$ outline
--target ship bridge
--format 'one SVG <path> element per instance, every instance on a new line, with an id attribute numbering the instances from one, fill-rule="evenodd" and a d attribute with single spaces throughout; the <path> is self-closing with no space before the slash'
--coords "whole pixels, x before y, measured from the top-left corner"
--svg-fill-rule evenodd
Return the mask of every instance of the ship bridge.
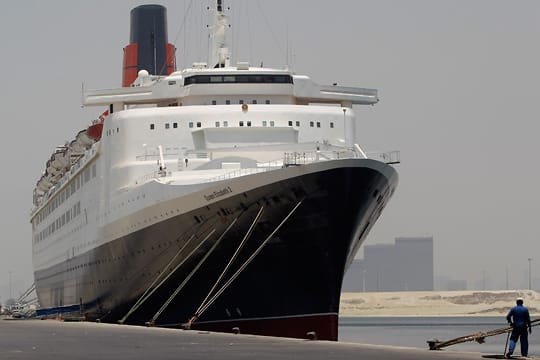
<path id="1" fill-rule="evenodd" d="M 140 70 L 133 86 L 113 89 L 95 90 L 84 90 L 83 95 L 83 106 L 108 106 L 113 105 L 112 111 L 123 110 L 125 105 L 150 104 L 165 106 L 212 105 L 217 103 L 216 97 L 226 97 L 231 100 L 228 104 L 239 104 L 232 99 L 236 96 L 263 95 L 273 98 L 273 103 L 307 105 L 311 103 L 320 103 L 335 104 L 350 108 L 353 104 L 368 105 L 376 104 L 379 100 L 377 89 L 371 89 L 333 85 L 318 85 L 305 75 L 296 75 L 287 70 L 281 70 L 262 68 L 251 68 L 247 65 L 240 64 L 235 67 L 211 69 L 198 65 L 191 69 L 175 72 L 168 76 L 158 76 L 150 75 L 144 70 Z"/>

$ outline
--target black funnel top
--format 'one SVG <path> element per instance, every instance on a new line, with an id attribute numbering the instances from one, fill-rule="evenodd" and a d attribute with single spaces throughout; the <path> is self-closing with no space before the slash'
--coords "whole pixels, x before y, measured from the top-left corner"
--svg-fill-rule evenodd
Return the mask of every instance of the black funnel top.
<path id="1" fill-rule="evenodd" d="M 167 20 L 166 7 L 159 5 L 141 5 L 131 10 L 130 44 L 134 43 L 138 44 L 138 70 L 146 70 L 153 75 L 167 75 L 166 58 L 166 46 L 168 42 L 167 29 Z"/>

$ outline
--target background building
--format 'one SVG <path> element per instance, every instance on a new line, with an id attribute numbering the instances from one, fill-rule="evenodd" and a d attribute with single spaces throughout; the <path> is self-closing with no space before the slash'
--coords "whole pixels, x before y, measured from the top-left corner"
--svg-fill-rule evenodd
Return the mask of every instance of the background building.
<path id="1" fill-rule="evenodd" d="M 433 237 L 397 237 L 394 244 L 364 245 L 364 259 L 353 261 L 345 276 L 343 284 L 343 291 L 429 291 L 434 289 Z"/>

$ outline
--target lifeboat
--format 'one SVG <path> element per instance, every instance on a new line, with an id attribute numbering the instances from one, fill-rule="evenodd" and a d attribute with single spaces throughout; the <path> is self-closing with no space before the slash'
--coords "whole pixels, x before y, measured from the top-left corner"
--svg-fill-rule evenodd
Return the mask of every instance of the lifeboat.
<path id="1" fill-rule="evenodd" d="M 98 141 L 101 139 L 103 128 L 103 126 L 105 119 L 109 114 L 109 110 L 105 110 L 98 118 L 98 119 L 93 122 L 87 129 L 87 136 L 96 141 Z"/>
<path id="2" fill-rule="evenodd" d="M 67 153 L 67 149 L 66 148 L 62 148 L 58 150 L 51 156 L 51 164 L 54 168 L 59 169 L 68 169 L 71 165 L 70 160 L 66 153 Z"/>
<path id="3" fill-rule="evenodd" d="M 87 136 L 96 141 L 100 140 L 102 134 L 103 126 L 103 122 L 99 122 L 91 125 L 87 128 L 87 133 L 86 131 Z"/>
<path id="4" fill-rule="evenodd" d="M 86 149 L 90 148 L 90 147 L 95 141 L 87 135 L 87 129 L 83 129 L 77 134 L 76 139 L 75 139 L 77 143 Z"/>

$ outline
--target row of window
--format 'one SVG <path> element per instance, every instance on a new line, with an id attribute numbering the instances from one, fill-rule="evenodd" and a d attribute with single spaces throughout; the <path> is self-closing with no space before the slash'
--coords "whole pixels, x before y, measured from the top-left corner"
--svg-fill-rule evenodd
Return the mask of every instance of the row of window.
<path id="1" fill-rule="evenodd" d="M 84 171 L 73 178 L 68 186 L 54 197 L 50 203 L 43 209 L 40 212 L 36 217 L 34 226 L 38 225 L 47 218 L 49 214 L 50 214 L 67 200 L 86 183 L 92 179 L 96 177 L 96 164 L 94 164 L 90 167 L 87 167 Z"/>
<path id="2" fill-rule="evenodd" d="M 45 229 L 38 233 L 34 237 L 34 244 L 38 243 L 48 237 L 60 229 L 81 214 L 81 207 L 79 201 L 68 210 L 60 216 L 59 216 L 50 224 Z"/>
<path id="3" fill-rule="evenodd" d="M 231 100 L 225 100 L 225 104 L 227 105 L 231 105 Z M 240 99 L 238 102 L 238 104 L 242 105 L 244 104 L 244 100 Z M 258 101 L 255 99 L 250 103 L 254 104 L 258 104 Z M 212 105 L 217 105 L 217 100 L 212 100 Z M 265 104 L 269 104 L 271 103 L 270 100 L 265 100 Z"/>
<path id="4" fill-rule="evenodd" d="M 222 124 L 224 128 L 230 126 L 228 121 L 219 122 L 221 121 L 215 121 L 215 127 L 221 127 Z M 191 128 L 197 127 L 198 128 L 202 127 L 202 122 L 188 122 L 188 127 Z M 249 127 L 253 126 L 251 121 L 239 121 L 238 125 L 241 127 L 245 126 Z M 262 126 L 265 127 L 269 126 L 274 128 L 275 124 L 275 121 L 262 121 Z M 310 121 L 309 124 L 310 127 L 314 127 L 321 128 L 321 122 Z M 165 123 L 164 126 L 165 129 L 171 129 L 170 123 Z M 178 124 L 179 123 L 175 122 L 171 124 L 174 129 L 178 128 Z M 295 121 L 295 126 L 300 128 L 301 124 L 300 121 Z M 150 126 L 150 130 L 155 130 L 155 124 L 151 123 Z M 330 128 L 334 128 L 334 122 L 330 122 L 329 125 Z M 293 121 L 288 121 L 288 126 L 293 126 Z"/>
<path id="5" fill-rule="evenodd" d="M 188 77 L 184 79 L 184 86 L 192 84 L 206 84 L 229 83 L 268 83 L 289 84 L 293 84 L 293 79 L 291 75 L 275 74 L 248 74 L 234 75 L 196 75 Z"/>

